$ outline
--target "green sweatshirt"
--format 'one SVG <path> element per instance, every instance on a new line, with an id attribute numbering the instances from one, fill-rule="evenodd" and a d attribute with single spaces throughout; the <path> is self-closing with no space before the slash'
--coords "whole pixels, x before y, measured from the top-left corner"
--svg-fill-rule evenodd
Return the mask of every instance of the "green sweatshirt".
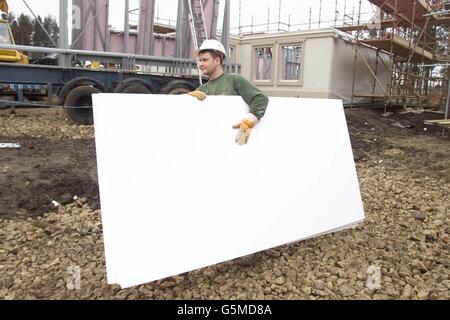
<path id="1" fill-rule="evenodd" d="M 239 74 L 225 74 L 225 73 L 218 78 L 209 81 L 198 88 L 201 91 L 208 95 L 240 95 L 249 107 L 249 111 L 259 119 L 263 117 L 266 111 L 268 103 L 268 97 L 261 92 L 255 85 Z"/>

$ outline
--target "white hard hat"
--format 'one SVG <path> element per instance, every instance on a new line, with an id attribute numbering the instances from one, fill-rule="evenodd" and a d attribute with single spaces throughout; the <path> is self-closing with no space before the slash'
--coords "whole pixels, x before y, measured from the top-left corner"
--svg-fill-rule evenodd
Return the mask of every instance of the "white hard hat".
<path id="1" fill-rule="evenodd" d="M 88 67 L 92 65 L 91 61 L 90 60 L 86 60 L 85 63 L 85 67 Z"/>
<path id="2" fill-rule="evenodd" d="M 227 54 L 225 49 L 221 42 L 218 41 L 213 39 L 209 39 L 211 40 L 204 40 L 202 44 L 198 51 L 198 53 L 203 52 L 201 51 L 211 50 L 219 52 L 224 55 L 224 58 L 226 58 Z"/>

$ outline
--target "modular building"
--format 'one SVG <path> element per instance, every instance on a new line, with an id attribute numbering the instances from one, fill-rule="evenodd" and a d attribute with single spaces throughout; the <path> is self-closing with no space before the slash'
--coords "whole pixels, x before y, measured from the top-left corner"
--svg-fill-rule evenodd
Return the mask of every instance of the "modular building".
<path id="1" fill-rule="evenodd" d="M 357 49 L 349 35 L 333 28 L 326 29 L 266 34 L 254 34 L 231 38 L 231 62 L 241 64 L 241 74 L 252 81 L 264 92 L 270 96 L 291 97 L 303 97 L 341 99 L 346 103 L 350 103 L 353 95 L 355 103 L 371 102 L 374 98 L 385 98 L 385 90 L 388 90 L 392 63 L 389 54 L 375 48 L 359 44 Z M 356 67 L 355 62 L 356 49 L 360 51 L 356 60 Z M 372 73 L 376 74 L 376 79 Z"/>

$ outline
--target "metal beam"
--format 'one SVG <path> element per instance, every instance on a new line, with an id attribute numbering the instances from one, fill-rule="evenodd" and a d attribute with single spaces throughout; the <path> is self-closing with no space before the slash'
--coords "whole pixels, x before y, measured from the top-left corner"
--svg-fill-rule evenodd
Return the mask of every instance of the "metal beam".
<path id="1" fill-rule="evenodd" d="M 109 46 L 108 41 L 109 28 L 108 24 L 109 18 L 109 0 L 73 0 L 74 26 L 72 33 L 73 37 L 72 48 L 83 50 L 107 51 Z"/>
<path id="2" fill-rule="evenodd" d="M 82 49 L 83 47 L 82 42 L 83 44 L 83 36 L 86 30 L 83 24 L 84 18 L 83 16 L 85 11 L 84 8 L 84 0 L 72 0 L 72 15 L 73 13 L 72 20 L 73 18 L 72 25 L 72 43 L 70 47 L 72 49 Z"/>
<path id="3" fill-rule="evenodd" d="M 123 48 L 124 48 L 123 52 L 126 53 L 130 52 L 129 51 L 129 9 L 129 0 L 125 0 L 125 12 L 124 31 L 124 43 Z"/>
<path id="4" fill-rule="evenodd" d="M 12 45 L 0 44 L 0 49 L 16 50 L 21 51 L 29 52 L 48 53 L 53 53 L 71 55 L 75 55 L 79 57 L 87 57 L 106 58 L 116 59 L 120 62 L 121 61 L 117 59 L 129 58 L 127 59 L 134 59 L 139 62 L 158 62 L 165 65 L 170 65 L 168 64 L 174 62 L 185 63 L 190 63 L 196 66 L 196 59 L 180 59 L 169 57 L 157 57 L 145 55 L 139 55 L 109 52 L 88 51 L 84 50 L 75 50 L 71 49 L 51 48 L 27 46 Z M 14 66 L 18 67 L 21 65 L 14 64 Z M 33 65 L 33 67 L 39 67 L 39 65 Z"/>
<path id="5" fill-rule="evenodd" d="M 140 0 L 139 26 L 138 38 L 136 52 L 143 55 L 153 55 L 153 46 L 154 38 L 153 34 L 154 28 L 154 18 L 155 4 L 155 0 Z"/>
<path id="6" fill-rule="evenodd" d="M 191 38 L 189 22 L 188 17 L 188 8 L 186 0 L 178 0 L 178 5 L 177 22 L 176 33 L 175 56 L 177 58 L 191 58 Z"/>
<path id="7" fill-rule="evenodd" d="M 217 27 L 217 26 L 219 15 L 220 0 L 202 0 L 203 5 L 204 9 L 205 22 L 207 31 L 208 39 L 216 39 Z"/>
<path id="8" fill-rule="evenodd" d="M 223 22 L 222 33 L 221 37 L 222 43 L 227 53 L 227 60 L 231 62 L 230 51 L 230 0 L 226 0 L 225 5 Z"/>
<path id="9" fill-rule="evenodd" d="M 59 19 L 60 37 L 60 48 L 64 50 L 68 48 L 68 0 L 61 0 L 59 1 L 60 7 Z M 59 65 L 62 66 L 66 66 L 64 67 L 70 66 L 71 60 L 70 62 L 70 57 L 64 54 L 60 54 L 59 57 Z"/>

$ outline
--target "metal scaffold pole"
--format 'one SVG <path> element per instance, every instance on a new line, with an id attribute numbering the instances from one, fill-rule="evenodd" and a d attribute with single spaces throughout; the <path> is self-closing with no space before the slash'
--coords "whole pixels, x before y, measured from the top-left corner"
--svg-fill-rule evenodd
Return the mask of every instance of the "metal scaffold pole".
<path id="1" fill-rule="evenodd" d="M 225 49 L 227 53 L 227 59 L 225 60 L 228 60 L 226 64 L 229 65 L 227 64 L 231 61 L 230 52 L 230 17 L 231 14 L 230 9 L 230 0 L 225 0 L 224 16 L 223 19 L 222 35 L 221 39 Z"/>
<path id="2" fill-rule="evenodd" d="M 66 0 L 61 0 L 59 1 L 60 9 L 59 17 L 60 35 L 60 49 L 68 49 L 68 1 Z M 59 56 L 59 65 L 62 66 L 66 66 L 64 67 L 70 66 L 70 58 L 67 56 L 69 55 L 61 54 Z"/>
<path id="3" fill-rule="evenodd" d="M 125 12 L 124 31 L 124 53 L 128 53 L 129 51 L 129 0 L 125 0 Z"/>

